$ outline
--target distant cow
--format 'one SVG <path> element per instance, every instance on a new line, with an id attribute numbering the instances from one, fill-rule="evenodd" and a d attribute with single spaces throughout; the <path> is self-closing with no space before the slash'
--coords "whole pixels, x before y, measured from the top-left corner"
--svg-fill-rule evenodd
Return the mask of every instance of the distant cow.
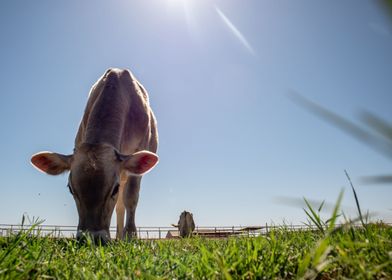
<path id="1" fill-rule="evenodd" d="M 156 121 L 149 104 L 148 95 L 144 88 L 128 70 L 116 69 L 109 69 L 93 86 L 90 92 L 87 104 L 75 141 L 75 146 L 73 154 L 65 155 L 49 152 L 41 152 L 32 156 L 31 163 L 40 170 L 51 175 L 56 175 L 69 171 L 68 187 L 75 200 L 79 216 L 79 222 L 77 232 L 77 238 L 81 237 L 83 233 L 89 233 L 96 239 L 107 241 L 110 237 L 109 228 L 112 214 L 116 204 L 117 222 L 117 238 L 136 237 L 135 212 L 138 201 L 141 177 L 158 163 L 158 158 L 156 154 L 158 143 L 158 137 Z M 124 215 L 125 209 L 127 214 L 124 229 Z"/>
<path id="2" fill-rule="evenodd" d="M 192 236 L 192 234 L 195 228 L 195 224 L 193 218 L 193 214 L 189 212 L 185 211 L 183 211 L 180 216 L 178 223 L 178 225 L 174 225 L 179 228 L 180 236 L 183 237 L 188 237 Z"/>

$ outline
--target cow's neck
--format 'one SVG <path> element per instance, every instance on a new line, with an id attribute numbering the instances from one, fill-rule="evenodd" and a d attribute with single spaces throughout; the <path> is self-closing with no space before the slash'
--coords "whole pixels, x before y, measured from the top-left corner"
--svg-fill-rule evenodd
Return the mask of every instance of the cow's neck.
<path id="1" fill-rule="evenodd" d="M 87 123 L 85 142 L 94 144 L 101 143 L 106 143 L 111 145 L 117 149 L 120 149 L 121 138 L 123 131 L 127 105 L 126 107 L 120 92 L 119 94 L 115 89 L 104 89 L 103 91 L 94 104 Z"/>

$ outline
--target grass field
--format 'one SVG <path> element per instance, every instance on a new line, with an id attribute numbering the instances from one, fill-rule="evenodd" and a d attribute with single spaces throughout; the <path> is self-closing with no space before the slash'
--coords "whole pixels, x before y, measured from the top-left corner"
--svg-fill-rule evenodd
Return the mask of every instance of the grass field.
<path id="1" fill-rule="evenodd" d="M 0 279 L 7 279 L 157 279 L 295 279 L 299 278 L 312 279 L 336 279 L 343 278 L 366 279 L 392 279 L 392 227 L 381 224 L 371 224 L 364 228 L 345 228 L 335 229 L 328 232 L 312 231 L 292 232 L 284 228 L 270 232 L 267 236 L 250 237 L 236 237 L 225 239 L 206 239 L 196 238 L 177 240 L 166 240 L 150 241 L 134 240 L 130 242 L 114 242 L 107 246 L 100 246 L 89 243 L 81 245 L 74 240 L 30 236 L 28 231 L 0 239 Z"/>
<path id="2" fill-rule="evenodd" d="M 288 227 L 275 228 L 266 234 L 255 237 L 233 237 L 222 239 L 208 239 L 197 237 L 173 240 L 146 240 L 114 241 L 105 246 L 96 245 L 88 239 L 82 244 L 73 239 L 44 237 L 34 233 L 39 225 L 37 224 L 8 237 L 0 237 L 0 279 L 183 279 L 392 279 L 392 227 L 383 223 L 368 223 L 367 218 L 363 216 L 354 187 L 352 187 L 358 209 L 359 217 L 353 221 L 348 220 L 342 225 L 336 225 L 338 218 L 345 215 L 339 209 L 343 195 L 341 191 L 331 217 L 324 221 L 320 215 L 324 202 L 316 209 L 304 199 L 308 209 L 304 209 L 312 230 L 293 231 Z M 354 221 L 360 221 L 360 226 L 354 225 Z"/>

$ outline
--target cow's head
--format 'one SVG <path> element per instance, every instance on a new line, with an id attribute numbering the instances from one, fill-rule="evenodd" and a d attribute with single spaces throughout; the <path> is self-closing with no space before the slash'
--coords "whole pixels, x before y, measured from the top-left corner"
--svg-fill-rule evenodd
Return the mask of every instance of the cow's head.
<path id="1" fill-rule="evenodd" d="M 70 155 L 65 155 L 49 152 L 41 152 L 32 156 L 31 161 L 33 165 L 41 171 L 51 175 L 57 175 L 69 171 L 68 187 L 75 200 L 79 216 L 78 232 L 76 236 L 81 237 L 84 233 L 88 233 L 96 239 L 106 241 L 110 238 L 109 230 L 111 217 L 116 203 L 119 189 L 120 179 L 120 173 L 124 170 L 135 175 L 142 175 L 152 169 L 158 161 L 158 155 L 147 151 L 140 151 L 130 155 L 122 155 L 111 146 L 106 144 L 84 144 L 74 150 L 74 154 Z"/>

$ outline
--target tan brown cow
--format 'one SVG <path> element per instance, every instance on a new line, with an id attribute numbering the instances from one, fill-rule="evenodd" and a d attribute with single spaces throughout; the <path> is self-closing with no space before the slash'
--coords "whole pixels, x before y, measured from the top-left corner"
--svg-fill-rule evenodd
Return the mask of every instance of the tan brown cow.
<path id="1" fill-rule="evenodd" d="M 135 212 L 138 201 L 141 176 L 155 166 L 158 161 L 156 153 L 158 144 L 158 137 L 156 121 L 149 104 L 148 95 L 144 88 L 128 70 L 116 69 L 109 69 L 92 87 L 84 114 L 75 141 L 74 153 L 70 155 L 65 155 L 49 152 L 41 152 L 32 156 L 31 163 L 40 170 L 51 175 L 56 175 L 69 171 L 68 187 L 75 200 L 79 217 L 77 237 L 81 237 L 85 233 L 91 234 L 94 238 L 105 242 L 110 238 L 109 229 L 112 214 L 117 201 L 116 211 L 117 215 L 117 238 L 136 237 Z M 127 214 L 124 229 L 124 219 L 125 209 Z"/>
<path id="2" fill-rule="evenodd" d="M 180 234 L 181 237 L 188 237 L 192 236 L 193 232 L 195 228 L 195 222 L 194 224 L 193 214 L 189 212 L 185 211 L 183 211 L 180 216 L 178 223 L 178 225 L 173 225 L 177 227 L 178 227 Z"/>

